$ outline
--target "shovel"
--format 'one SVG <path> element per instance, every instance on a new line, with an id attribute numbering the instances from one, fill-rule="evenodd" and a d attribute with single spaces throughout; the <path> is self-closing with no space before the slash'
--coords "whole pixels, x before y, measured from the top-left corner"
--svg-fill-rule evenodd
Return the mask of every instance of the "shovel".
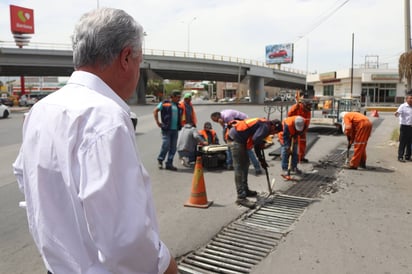
<path id="1" fill-rule="evenodd" d="M 268 187 L 269 192 L 268 196 L 272 195 L 272 187 L 269 176 L 268 169 L 267 167 L 264 168 L 265 171 Z M 263 149 L 262 150 L 262 156 L 264 161 L 266 162 L 265 157 L 265 153 Z M 273 181 L 273 185 L 274 185 L 275 179 L 271 180 Z"/>

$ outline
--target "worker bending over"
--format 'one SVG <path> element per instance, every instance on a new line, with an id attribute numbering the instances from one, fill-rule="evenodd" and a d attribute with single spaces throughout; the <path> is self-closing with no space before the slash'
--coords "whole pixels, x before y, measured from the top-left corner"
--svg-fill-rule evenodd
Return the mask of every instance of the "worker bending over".
<path id="1" fill-rule="evenodd" d="M 348 144 L 354 146 L 354 152 L 352 157 L 348 166 L 346 163 L 343 167 L 349 169 L 366 168 L 366 158 L 367 160 L 366 149 L 367 143 L 372 131 L 372 124 L 366 116 L 360 113 L 356 112 L 343 112 L 339 115 L 342 121 L 342 129 L 343 133 L 347 136 Z"/>

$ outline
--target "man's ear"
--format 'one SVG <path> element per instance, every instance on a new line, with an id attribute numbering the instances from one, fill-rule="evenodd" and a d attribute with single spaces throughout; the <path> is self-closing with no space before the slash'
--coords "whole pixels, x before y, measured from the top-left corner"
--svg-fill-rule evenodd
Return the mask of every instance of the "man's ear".
<path id="1" fill-rule="evenodd" d="M 127 68 L 129 66 L 128 62 L 129 62 L 133 52 L 132 51 L 130 47 L 126 47 L 121 51 L 120 56 L 120 63 L 122 68 Z"/>

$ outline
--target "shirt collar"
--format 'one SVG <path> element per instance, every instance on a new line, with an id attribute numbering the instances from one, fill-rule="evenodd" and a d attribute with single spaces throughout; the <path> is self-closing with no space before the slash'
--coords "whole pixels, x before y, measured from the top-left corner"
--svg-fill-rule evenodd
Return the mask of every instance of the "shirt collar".
<path id="1" fill-rule="evenodd" d="M 85 71 L 74 71 L 68 81 L 67 84 L 81 85 L 97 92 L 104 96 L 108 97 L 114 101 L 119 105 L 126 111 L 129 113 L 130 109 L 126 102 L 117 95 L 115 91 L 110 88 L 103 80 L 96 75 Z"/>

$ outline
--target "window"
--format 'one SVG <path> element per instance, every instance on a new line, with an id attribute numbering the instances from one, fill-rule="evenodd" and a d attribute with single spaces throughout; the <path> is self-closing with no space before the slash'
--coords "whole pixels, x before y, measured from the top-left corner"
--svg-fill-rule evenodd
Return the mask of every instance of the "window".
<path id="1" fill-rule="evenodd" d="M 323 95 L 326 96 L 334 96 L 334 85 L 327 85 L 323 87 Z"/>

